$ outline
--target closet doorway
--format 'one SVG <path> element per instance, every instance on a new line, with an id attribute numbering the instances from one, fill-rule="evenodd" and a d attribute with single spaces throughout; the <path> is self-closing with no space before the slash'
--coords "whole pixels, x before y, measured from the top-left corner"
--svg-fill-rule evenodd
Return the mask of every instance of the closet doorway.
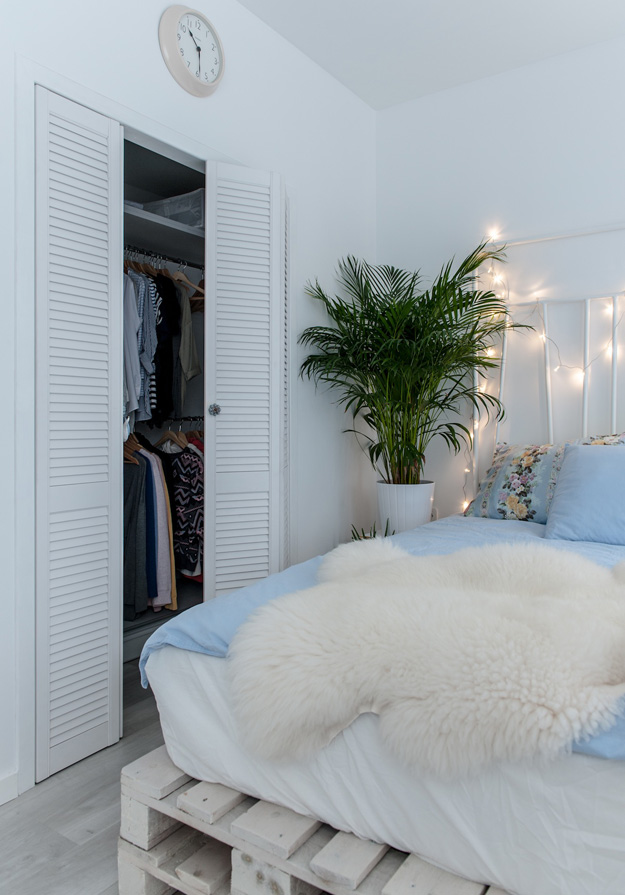
<path id="1" fill-rule="evenodd" d="M 114 742 L 121 736 L 121 667 L 123 659 L 137 657 L 144 639 L 170 614 L 257 580 L 285 565 L 288 549 L 288 358 L 286 202 L 278 176 L 192 157 L 39 86 L 36 91 L 36 492 L 36 777 L 37 781 Z M 203 508 L 203 542 L 183 568 L 170 565 L 171 586 L 178 592 L 169 609 L 131 604 L 128 543 L 124 557 L 124 453 L 131 462 L 134 442 L 123 451 L 130 422 L 134 437 L 153 447 L 167 431 L 173 457 L 179 432 L 196 430 L 195 456 L 202 455 L 203 477 L 195 476 L 196 506 Z M 192 324 L 186 319 L 201 371 L 173 389 L 170 403 L 155 405 L 150 419 L 127 411 L 124 385 L 124 259 L 153 268 L 150 279 L 184 277 Z M 144 382 L 143 408 L 150 404 L 149 381 Z M 137 278 L 147 275 L 147 268 L 134 271 Z"/>
<path id="2" fill-rule="evenodd" d="M 125 376 L 124 507 L 125 520 L 123 662 L 138 658 L 145 641 L 164 621 L 203 601 L 204 479 L 204 433 L 205 233 L 205 164 L 188 159 L 186 165 L 125 138 L 124 145 L 124 341 Z"/>

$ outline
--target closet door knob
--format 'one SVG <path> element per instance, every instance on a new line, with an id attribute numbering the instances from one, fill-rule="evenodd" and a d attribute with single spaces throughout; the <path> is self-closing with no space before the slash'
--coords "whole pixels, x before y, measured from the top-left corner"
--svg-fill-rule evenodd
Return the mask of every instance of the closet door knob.
<path id="1" fill-rule="evenodd" d="M 219 404 L 214 403 L 210 405 L 208 409 L 208 413 L 212 416 L 216 416 L 221 412 L 221 408 Z"/>

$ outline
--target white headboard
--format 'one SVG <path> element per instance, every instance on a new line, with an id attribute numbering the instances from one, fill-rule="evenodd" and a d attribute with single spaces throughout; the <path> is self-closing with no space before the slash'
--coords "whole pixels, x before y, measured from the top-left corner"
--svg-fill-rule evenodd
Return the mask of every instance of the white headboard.
<path id="1" fill-rule="evenodd" d="M 480 276 L 482 288 L 489 287 L 506 299 L 511 321 L 533 325 L 535 331 L 509 329 L 502 343 L 502 366 L 483 387 L 501 398 L 507 411 L 504 420 L 498 422 L 474 419 L 472 469 L 474 494 L 478 480 L 489 466 L 496 441 L 544 443 L 625 431 L 625 366 L 622 362 L 625 338 L 625 223 L 585 231 L 509 241 L 506 247 L 507 264 L 495 264 Z"/>

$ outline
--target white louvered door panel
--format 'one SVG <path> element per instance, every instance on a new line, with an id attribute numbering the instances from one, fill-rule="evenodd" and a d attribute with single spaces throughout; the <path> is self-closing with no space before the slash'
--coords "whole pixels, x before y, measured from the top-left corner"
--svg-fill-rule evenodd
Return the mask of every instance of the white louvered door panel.
<path id="1" fill-rule="evenodd" d="M 281 424 L 280 471 L 281 507 L 281 554 L 280 567 L 285 568 L 290 565 L 290 398 L 290 318 L 289 307 L 290 285 L 289 250 L 289 202 L 284 196 L 283 203 L 284 211 L 282 253 L 281 263 L 283 275 L 281 302 Z"/>
<path id="2" fill-rule="evenodd" d="M 207 193 L 207 230 L 206 399 L 222 408 L 217 416 L 206 416 L 206 527 L 205 572 L 208 596 L 235 590 L 278 570 L 280 559 L 280 365 L 281 233 L 282 211 L 280 182 L 277 176 L 231 165 L 211 164 L 208 170 Z M 209 458 L 214 457 L 212 473 Z"/>
<path id="3" fill-rule="evenodd" d="M 36 541 L 37 781 L 120 739 L 120 694 L 122 571 L 121 389 L 122 133 L 119 124 L 42 88 L 37 88 L 36 157 L 36 476 L 37 492 Z"/>

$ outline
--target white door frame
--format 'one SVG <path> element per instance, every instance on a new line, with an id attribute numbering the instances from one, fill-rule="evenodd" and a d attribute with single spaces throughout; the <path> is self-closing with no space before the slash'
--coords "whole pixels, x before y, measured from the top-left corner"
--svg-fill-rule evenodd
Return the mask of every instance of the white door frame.
<path id="1" fill-rule="evenodd" d="M 34 178 L 35 156 L 35 86 L 39 85 L 117 121 L 124 127 L 127 135 L 141 134 L 143 143 L 158 151 L 160 146 L 179 151 L 182 159 L 186 155 L 201 161 L 217 160 L 238 164 L 235 160 L 217 151 L 51 71 L 19 55 L 16 59 L 16 80 L 15 155 L 16 159 L 15 200 L 16 215 L 15 226 L 15 335 L 16 341 L 15 386 L 15 438 L 20 450 L 16 451 L 15 492 L 20 497 L 15 506 L 15 584 L 16 604 L 17 746 L 17 790 L 20 794 L 35 784 L 35 575 L 33 558 L 35 505 L 35 283 L 34 269 L 35 247 L 35 195 Z"/>

